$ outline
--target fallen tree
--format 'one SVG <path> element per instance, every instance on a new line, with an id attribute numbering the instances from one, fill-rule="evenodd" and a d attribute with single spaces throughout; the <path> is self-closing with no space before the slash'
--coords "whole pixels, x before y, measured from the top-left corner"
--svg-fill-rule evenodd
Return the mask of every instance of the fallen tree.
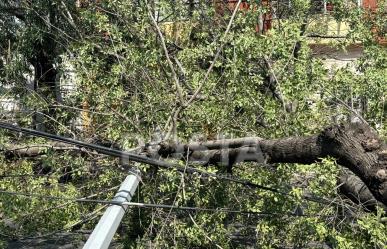
<path id="1" fill-rule="evenodd" d="M 173 158 L 198 163 L 205 165 L 214 164 L 226 165 L 230 172 L 235 164 L 248 161 L 273 164 L 278 163 L 292 163 L 309 164 L 317 162 L 326 157 L 332 157 L 336 159 L 338 164 L 349 170 L 342 172 L 338 179 L 339 189 L 345 196 L 357 203 L 361 204 L 370 210 L 374 210 L 378 202 L 387 205 L 387 149 L 384 141 L 368 126 L 364 124 L 345 124 L 331 126 L 316 135 L 301 137 L 292 137 L 277 139 L 265 139 L 254 137 L 222 140 L 188 143 L 164 142 L 151 146 L 146 146 L 139 152 L 151 157 Z M 51 143 L 53 144 L 35 145 L 21 147 L 13 145 L 3 148 L 6 158 L 19 157 L 34 157 L 46 153 L 48 149 L 59 151 L 69 151 L 85 153 L 83 149 L 61 143 Z"/>
<path id="2" fill-rule="evenodd" d="M 309 164 L 317 162 L 326 157 L 332 157 L 336 159 L 338 164 L 348 169 L 353 175 L 343 174 L 339 179 L 342 183 L 341 190 L 353 199 L 360 203 L 372 203 L 370 193 L 378 201 L 387 206 L 387 150 L 385 142 L 367 125 L 355 123 L 330 126 L 318 134 L 304 137 L 292 137 L 277 139 L 245 138 L 183 144 L 171 142 L 164 142 L 155 147 L 150 146 L 146 149 L 146 153 L 153 156 L 170 157 L 197 162 L 203 164 L 219 164 L 226 165 L 230 171 L 235 163 L 251 161 L 263 163 L 292 163 Z"/>

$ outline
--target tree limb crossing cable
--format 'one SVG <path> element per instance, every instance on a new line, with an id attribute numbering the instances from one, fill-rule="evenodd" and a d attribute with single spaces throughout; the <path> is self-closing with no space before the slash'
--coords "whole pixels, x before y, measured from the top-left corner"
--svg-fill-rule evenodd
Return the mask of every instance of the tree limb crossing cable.
<path id="1" fill-rule="evenodd" d="M 183 173 L 187 173 L 192 174 L 197 173 L 205 176 L 236 183 L 253 188 L 265 190 L 287 196 L 289 195 L 289 193 L 273 188 L 254 183 L 253 182 L 231 176 L 219 175 L 201 170 L 191 167 L 178 165 L 140 155 L 133 153 L 119 150 L 85 142 L 48 133 L 32 129 L 17 126 L 4 122 L 0 122 L 0 128 L 6 129 L 14 132 L 18 132 L 48 139 L 73 145 L 82 148 L 91 149 L 103 154 L 119 158 L 125 161 L 133 161 L 167 169 L 173 169 Z M 311 196 L 304 196 L 303 199 L 314 202 L 324 204 L 332 204 L 332 201 L 324 198 Z"/>

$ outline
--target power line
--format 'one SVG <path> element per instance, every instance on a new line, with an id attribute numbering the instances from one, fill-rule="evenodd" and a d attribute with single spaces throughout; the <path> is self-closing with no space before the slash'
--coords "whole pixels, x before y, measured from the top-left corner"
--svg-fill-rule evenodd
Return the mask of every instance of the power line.
<path id="1" fill-rule="evenodd" d="M 5 190 L 0 190 L 0 194 L 8 195 L 13 196 L 22 196 L 28 198 L 38 198 L 43 199 L 61 201 L 59 200 L 67 201 L 85 203 L 92 203 L 107 204 L 120 205 L 120 203 L 118 203 L 111 201 L 93 199 L 81 198 L 73 198 L 54 196 L 42 195 L 38 194 L 22 192 L 9 191 Z"/>
<path id="2" fill-rule="evenodd" d="M 179 206 L 175 205 L 155 204 L 133 202 L 129 202 L 109 201 L 97 199 L 77 198 L 72 198 L 53 196 L 36 194 L 30 193 L 9 191 L 5 190 L 0 190 L 0 194 L 14 196 L 21 196 L 27 198 L 36 198 L 50 200 L 62 200 L 81 203 L 89 203 L 110 205 L 127 206 L 143 208 L 151 208 L 170 209 L 188 211 L 192 211 L 220 213 L 233 213 L 237 214 L 250 215 L 262 217 L 277 216 L 283 216 L 306 217 L 338 217 L 341 215 L 330 216 L 301 214 L 292 212 L 281 213 L 267 212 L 262 212 L 242 210 L 236 210 L 225 208 L 207 208 L 199 207 Z"/>
<path id="3" fill-rule="evenodd" d="M 251 211 L 232 210 L 228 209 L 213 209 L 209 208 L 191 207 L 178 206 L 158 204 L 151 204 L 131 202 L 125 202 L 109 201 L 97 199 L 76 198 L 72 198 L 53 196 L 44 195 L 29 193 L 0 190 L 0 194 L 15 196 L 20 196 L 28 198 L 36 198 L 52 200 L 61 200 L 84 203 L 106 204 L 123 206 L 125 205 L 138 207 L 157 208 L 163 208 L 176 209 L 194 211 L 222 212 L 234 213 L 255 214 L 268 215 L 271 213 L 263 213 Z"/>
<path id="4" fill-rule="evenodd" d="M 155 159 L 129 152 L 106 147 L 77 140 L 56 135 L 32 129 L 25 128 L 17 126 L 4 122 L 0 122 L 0 128 L 6 129 L 11 131 L 23 133 L 52 140 L 74 145 L 80 147 L 94 150 L 102 154 L 120 158 L 126 161 L 133 161 L 167 169 L 176 170 L 183 173 L 188 173 L 192 174 L 197 173 L 205 176 L 236 183 L 246 186 L 276 193 L 286 196 L 290 196 L 290 194 L 278 189 L 254 183 L 246 180 L 231 176 L 219 175 L 201 170 L 192 167 L 169 163 L 164 161 Z M 332 201 L 326 199 L 321 197 L 307 196 L 303 196 L 302 198 L 308 201 L 324 204 L 332 204 Z"/>
<path id="5" fill-rule="evenodd" d="M 90 213 L 86 214 L 87 215 L 82 215 L 83 217 L 82 219 L 70 225 L 55 231 L 42 234 L 34 236 L 16 237 L 16 238 L 10 235 L 4 234 L 0 234 L 0 238 L 2 236 L 7 238 L 11 238 L 13 240 L 17 239 L 18 240 L 35 239 L 39 239 L 56 235 L 59 233 L 65 232 L 77 226 L 79 226 L 87 223 L 88 222 L 93 220 L 98 217 L 98 211 L 99 213 L 102 209 L 107 207 L 107 205 L 104 205 Z"/>
<path id="6" fill-rule="evenodd" d="M 20 178 L 27 177 L 25 178 L 30 177 L 50 177 L 50 175 L 48 174 L 2 174 L 1 176 L 0 174 L 0 179 L 5 178 Z"/>

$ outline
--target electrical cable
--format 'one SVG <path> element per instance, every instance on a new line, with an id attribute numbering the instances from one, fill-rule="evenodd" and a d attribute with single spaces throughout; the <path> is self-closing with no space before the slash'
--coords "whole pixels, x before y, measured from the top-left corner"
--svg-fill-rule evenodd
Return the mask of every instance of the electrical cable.
<path id="1" fill-rule="evenodd" d="M 33 174 L 2 174 L 1 176 L 0 174 L 0 179 L 5 178 L 21 178 L 26 177 L 24 178 L 31 177 L 47 177 L 50 175 L 46 174 L 35 174 L 37 175 Z"/>
<path id="2" fill-rule="evenodd" d="M 52 196 L 36 194 L 3 190 L 0 190 L 0 194 L 14 196 L 20 196 L 28 198 L 36 198 L 50 200 L 62 200 L 81 203 L 89 203 L 115 205 L 126 207 L 127 206 L 143 208 L 154 208 L 169 209 L 189 211 L 212 212 L 231 213 L 264 217 L 271 216 L 284 216 L 307 217 L 325 217 L 321 215 L 309 215 L 297 213 L 289 212 L 283 213 L 263 212 L 240 210 L 236 210 L 225 208 L 208 208 L 196 207 L 182 206 L 159 204 L 155 204 L 132 202 L 109 201 L 97 199 L 77 198 L 72 198 Z M 339 217 L 336 215 L 334 216 L 324 216 L 327 217 Z"/>
<path id="3" fill-rule="evenodd" d="M 0 128 L 44 138 L 69 144 L 82 148 L 93 150 L 103 154 L 123 159 L 125 161 L 133 161 L 163 168 L 176 170 L 183 173 L 188 173 L 192 174 L 197 173 L 206 176 L 239 184 L 250 187 L 277 193 L 288 197 L 290 194 L 275 188 L 265 186 L 258 184 L 239 178 L 211 173 L 188 166 L 182 166 L 177 164 L 173 164 L 160 160 L 155 159 L 129 152 L 106 147 L 77 140 L 56 135 L 32 129 L 25 128 L 17 126 L 4 122 L 0 122 Z M 303 196 L 303 199 L 313 202 L 324 204 L 332 204 L 332 201 L 326 199 L 321 197 L 307 196 Z"/>

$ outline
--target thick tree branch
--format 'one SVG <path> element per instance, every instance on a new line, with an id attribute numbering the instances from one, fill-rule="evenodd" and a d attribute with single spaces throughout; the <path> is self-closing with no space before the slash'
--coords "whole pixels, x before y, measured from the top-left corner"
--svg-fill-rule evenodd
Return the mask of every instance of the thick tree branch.
<path id="1" fill-rule="evenodd" d="M 17 146 L 13 145 L 7 145 L 0 149 L 0 152 L 3 152 L 6 159 L 34 157 L 47 154 L 47 151 L 52 150 L 50 151 L 61 152 L 71 152 L 84 153 L 87 151 L 78 147 L 58 142 L 52 142 L 54 143 L 44 144 L 39 144 L 22 146 L 18 145 Z"/>
<path id="2" fill-rule="evenodd" d="M 184 158 L 187 152 L 191 160 L 200 162 L 206 164 L 220 163 L 230 165 L 243 161 L 253 161 L 269 163 L 297 163 L 310 164 L 319 161 L 325 157 L 332 157 L 336 159 L 339 164 L 347 168 L 363 181 L 377 200 L 387 205 L 387 149 L 385 144 L 371 128 L 365 124 L 348 124 L 328 127 L 319 134 L 305 137 L 292 137 L 280 139 L 265 140 L 248 138 L 244 144 L 243 139 L 233 140 L 227 140 L 226 145 L 243 145 L 254 143 L 250 146 L 235 148 L 230 148 L 227 146 L 223 149 L 219 149 L 222 142 L 218 141 L 205 143 L 183 144 L 162 144 L 155 151 L 148 148 L 151 154 L 166 157 Z M 204 150 L 207 145 L 208 150 Z M 216 148 L 218 150 L 210 150 Z"/>
<path id="3" fill-rule="evenodd" d="M 150 157 L 169 157 L 184 160 L 188 157 L 190 161 L 205 165 L 212 164 L 221 164 L 230 167 L 236 163 L 252 161 L 262 163 L 296 163 L 309 164 L 317 162 L 326 157 L 334 157 L 340 165 L 346 168 L 355 175 L 340 175 L 340 181 L 346 183 L 340 187 L 341 191 L 352 199 L 356 197 L 356 202 L 363 203 L 371 202 L 373 207 L 376 202 L 369 196 L 371 192 L 376 200 L 386 205 L 387 201 L 387 150 L 385 144 L 370 127 L 364 124 L 353 124 L 351 125 L 339 125 L 328 127 L 319 134 L 305 137 L 292 137 L 280 139 L 270 139 L 266 140 L 255 137 L 233 139 L 193 143 L 187 144 L 163 143 L 156 146 L 147 146 L 142 153 Z M 56 150 L 80 150 L 74 147 L 66 147 L 62 144 L 55 144 L 50 146 L 36 146 L 29 148 L 16 148 L 12 146 L 5 149 L 5 155 L 9 157 L 13 155 L 20 157 L 42 155 L 49 148 Z M 364 183 L 368 190 L 363 187 Z"/>
<path id="4" fill-rule="evenodd" d="M 376 200 L 368 188 L 361 179 L 354 174 L 349 170 L 345 168 L 342 168 L 338 180 L 339 192 L 355 203 L 360 205 L 366 210 L 372 211 L 376 211 L 376 207 L 378 206 L 382 208 L 387 211 L 387 206 L 384 205 Z"/>
<path id="5" fill-rule="evenodd" d="M 319 136 L 312 136 L 308 138 L 290 138 L 279 140 L 269 140 L 263 141 L 261 138 L 255 137 L 198 142 L 183 145 L 173 144 L 162 144 L 158 152 L 152 152 L 165 157 L 171 157 L 182 160 L 186 160 L 186 152 L 190 151 L 189 156 L 189 161 L 204 165 L 217 164 L 225 165 L 229 166 L 239 162 L 245 162 L 252 161 L 260 163 L 276 163 L 281 162 L 310 164 L 317 161 L 318 155 L 320 155 L 322 150 L 313 146 L 302 146 L 306 144 L 316 144 Z M 387 207 L 376 200 L 368 188 L 360 178 L 346 168 L 342 168 L 338 178 L 339 192 L 355 203 L 363 206 L 365 210 L 375 211 L 377 206 L 380 206 L 387 210 Z M 297 156 L 291 157 L 281 154 L 283 151 L 282 147 L 290 144 L 288 153 L 293 154 L 298 153 Z M 265 152 L 258 150 L 256 146 L 261 142 L 261 148 L 265 148 Z M 263 156 L 269 154 L 271 158 Z"/>

